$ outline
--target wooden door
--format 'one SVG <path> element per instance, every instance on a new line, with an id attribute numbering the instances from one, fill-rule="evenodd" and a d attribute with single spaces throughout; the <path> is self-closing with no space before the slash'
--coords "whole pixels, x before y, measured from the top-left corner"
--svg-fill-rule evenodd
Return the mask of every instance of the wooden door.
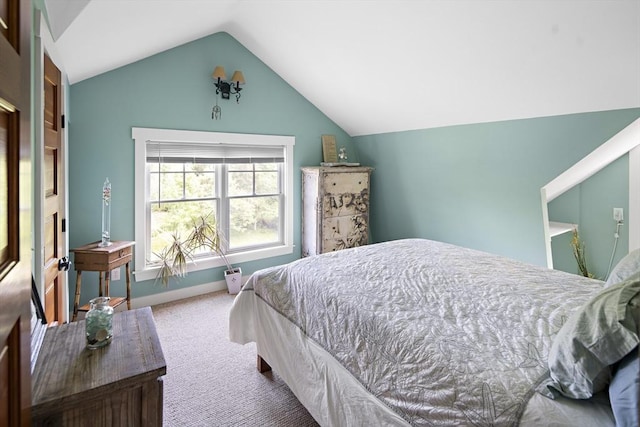
<path id="1" fill-rule="evenodd" d="M 44 55 L 44 80 L 43 84 L 44 98 L 44 109 L 43 113 L 44 129 L 44 155 L 42 168 L 44 179 L 44 216 L 43 220 L 44 238 L 43 246 L 44 250 L 44 278 L 45 290 L 43 299 L 46 318 L 49 324 L 64 323 L 66 319 L 63 301 L 66 276 L 65 272 L 58 269 L 59 260 L 65 255 L 63 246 L 64 240 L 62 235 L 65 205 L 64 201 L 63 160 L 62 150 L 61 73 L 48 56 Z"/>
<path id="2" fill-rule="evenodd" d="M 26 426 L 30 424 L 30 346 L 31 238 L 31 185 L 30 116 L 30 54 L 31 5 L 29 0 L 0 0 L 0 92 L 0 426 Z"/>

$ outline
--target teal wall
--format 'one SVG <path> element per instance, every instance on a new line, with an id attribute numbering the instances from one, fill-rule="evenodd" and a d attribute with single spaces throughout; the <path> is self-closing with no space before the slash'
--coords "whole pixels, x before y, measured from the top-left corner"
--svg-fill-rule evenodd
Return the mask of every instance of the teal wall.
<path id="1" fill-rule="evenodd" d="M 113 206 L 111 231 L 113 240 L 134 240 L 134 145 L 131 135 L 131 127 L 147 127 L 240 133 L 293 135 L 297 138 L 294 153 L 294 254 L 240 265 L 245 275 L 265 266 L 288 262 L 300 257 L 300 166 L 318 165 L 321 160 L 321 134 L 334 134 L 339 146 L 346 146 L 351 159 L 358 161 L 350 137 L 231 36 L 225 33 L 218 33 L 70 86 L 69 137 L 69 239 L 71 249 L 99 239 L 101 224 L 101 188 L 106 176 L 112 183 Z M 211 120 L 211 109 L 215 102 L 215 89 L 211 75 L 215 65 L 223 65 L 229 76 L 236 69 L 242 69 L 246 82 L 239 105 L 234 100 L 219 101 L 222 111 L 222 120 Z M 220 269 L 191 273 L 179 282 L 171 281 L 168 290 L 222 280 L 224 275 Z M 164 291 L 162 287 L 152 281 L 133 283 L 133 298 Z M 97 294 L 97 274 L 83 274 L 82 303 Z M 112 295 L 124 290 L 124 279 L 112 284 Z M 75 283 L 75 274 L 71 273 L 69 283 Z"/>
<path id="2" fill-rule="evenodd" d="M 541 208 L 540 188 L 581 159 L 640 116 L 640 109 L 624 110 L 448 127 L 353 137 L 361 163 L 373 166 L 371 202 L 371 226 L 372 238 L 375 242 L 407 237 L 424 237 L 496 253 L 540 265 L 546 265 Z M 580 197 L 579 219 L 586 222 L 581 229 L 594 255 L 598 257 L 597 270 L 601 270 L 601 260 L 611 248 L 611 239 L 604 237 L 612 233 L 612 207 L 626 207 L 628 203 L 628 185 L 619 183 L 620 177 L 628 173 L 624 160 L 611 166 L 614 186 L 609 179 L 583 183 L 582 187 L 588 196 Z M 627 251 L 622 243 L 618 253 Z"/>
<path id="3" fill-rule="evenodd" d="M 546 265 L 540 199 L 540 188 L 640 116 L 640 109 L 613 111 L 428 129 L 357 137 L 353 139 L 228 34 L 218 33 L 70 86 L 69 101 L 69 237 L 71 249 L 100 238 L 100 190 L 107 175 L 113 184 L 112 236 L 114 240 L 134 240 L 134 152 L 131 127 L 151 127 L 244 133 L 295 135 L 294 170 L 294 254 L 240 265 L 246 275 L 266 266 L 288 262 L 300 256 L 300 166 L 318 164 L 321 159 L 321 134 L 335 134 L 339 145 L 346 146 L 351 160 L 372 166 L 371 229 L 373 242 L 409 237 L 424 237 L 484 250 L 541 265 Z M 612 246 L 612 207 L 628 208 L 628 160 L 623 158 L 549 206 L 554 220 L 580 223 L 581 234 L 588 244 L 587 254 L 598 276 L 605 274 Z M 215 101 L 211 72 L 216 65 L 223 65 L 228 73 L 241 68 L 247 81 L 240 103 L 220 100 L 223 120 L 211 121 L 211 109 Z M 221 280 L 222 268 L 195 272 L 178 282 L 171 281 L 168 290 Z M 134 298 L 166 290 L 152 280 L 133 284 Z M 563 252 L 561 239 L 554 239 L 554 253 L 560 268 L 575 272 L 571 259 Z M 83 303 L 96 294 L 97 280 L 95 273 L 83 275 Z M 617 259 L 628 250 L 626 236 L 619 241 Z M 112 284 L 112 294 L 123 292 L 124 280 Z"/>

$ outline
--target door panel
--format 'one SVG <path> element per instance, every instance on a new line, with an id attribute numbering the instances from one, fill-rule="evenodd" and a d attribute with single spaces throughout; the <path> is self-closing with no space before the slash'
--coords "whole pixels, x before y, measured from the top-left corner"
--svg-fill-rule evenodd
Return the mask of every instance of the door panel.
<path id="1" fill-rule="evenodd" d="M 44 197 L 44 242 L 44 285 L 45 293 L 44 300 L 46 317 L 49 324 L 62 323 L 66 321 L 66 315 L 63 302 L 66 274 L 58 270 L 59 259 L 64 256 L 63 250 L 62 221 L 65 207 L 63 189 L 62 163 L 61 100 L 61 73 L 46 54 L 44 60 L 44 79 L 43 83 L 44 97 L 43 117 L 44 125 L 44 157 L 43 161 Z"/>
<path id="2" fill-rule="evenodd" d="M 31 194 L 30 105 L 30 44 L 31 6 L 29 0 L 0 0 L 0 17 L 2 21 L 0 33 L 0 342 L 0 426 L 28 426 L 30 422 L 29 410 L 31 397 L 30 360 L 30 329 L 31 311 L 30 306 L 31 284 Z"/>
<path id="3" fill-rule="evenodd" d="M 8 209 L 9 205 L 8 182 L 8 175 L 9 135 L 9 126 L 10 116 L 7 111 L 0 108 L 0 218 L 7 218 L 9 214 Z M 8 229 L 4 224 L 0 229 L 0 266 L 9 261 L 8 257 L 9 239 Z"/>
<path id="4" fill-rule="evenodd" d="M 8 425 L 9 421 L 8 417 L 9 411 L 9 397 L 10 393 L 9 386 L 9 382 L 2 382 L 0 385 L 0 425 Z M 9 366 L 9 348 L 7 345 L 3 345 L 0 349 L 0 378 L 9 378 L 10 373 Z"/>

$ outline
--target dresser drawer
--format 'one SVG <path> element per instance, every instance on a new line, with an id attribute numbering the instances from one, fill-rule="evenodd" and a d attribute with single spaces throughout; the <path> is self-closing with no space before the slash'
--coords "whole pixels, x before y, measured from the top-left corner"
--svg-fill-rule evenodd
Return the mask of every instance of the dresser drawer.
<path id="1" fill-rule="evenodd" d="M 354 172 L 332 173 L 322 173 L 323 185 L 324 193 L 359 193 L 364 189 L 369 188 L 369 173 L 365 172 Z"/>
<path id="2" fill-rule="evenodd" d="M 323 252 L 328 252 L 360 246 L 368 244 L 368 220 L 366 215 L 349 215 L 338 217 L 328 218 L 323 221 L 322 228 L 322 232 Z"/>
<path id="3" fill-rule="evenodd" d="M 348 215 L 364 214 L 368 213 L 369 203 L 369 177 L 368 173 L 346 173 L 328 174 L 324 174 L 324 192 L 322 198 L 322 204 L 323 216 L 327 218 Z"/>

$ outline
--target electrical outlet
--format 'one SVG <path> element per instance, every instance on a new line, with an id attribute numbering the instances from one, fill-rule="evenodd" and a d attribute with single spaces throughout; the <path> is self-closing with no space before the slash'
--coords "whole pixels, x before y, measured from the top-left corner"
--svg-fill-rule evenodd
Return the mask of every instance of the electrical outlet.
<path id="1" fill-rule="evenodd" d="M 616 221 L 623 221 L 624 218 L 623 213 L 623 208 L 613 208 L 613 219 Z"/>
<path id="2" fill-rule="evenodd" d="M 110 271 L 110 277 L 111 281 L 115 281 L 120 280 L 120 267 L 117 268 Z"/>

